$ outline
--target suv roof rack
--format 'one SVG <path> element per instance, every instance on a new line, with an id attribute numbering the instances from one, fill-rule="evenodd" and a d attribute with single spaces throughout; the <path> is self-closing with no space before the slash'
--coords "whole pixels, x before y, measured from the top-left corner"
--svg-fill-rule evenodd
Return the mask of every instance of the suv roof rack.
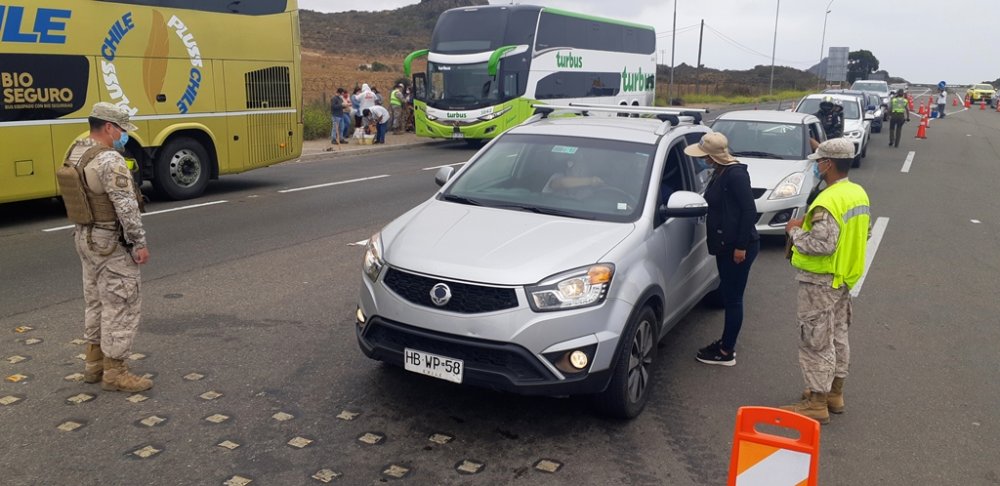
<path id="1" fill-rule="evenodd" d="M 683 122 L 698 124 L 702 123 L 702 114 L 707 112 L 707 110 L 696 109 L 684 110 L 668 108 L 633 106 L 570 103 L 565 105 L 558 105 L 552 104 L 546 105 L 538 104 L 532 105 L 535 109 L 535 115 L 539 118 L 531 120 L 544 119 L 555 112 L 572 113 L 588 116 L 592 112 L 637 115 L 651 115 L 663 122 L 670 122 L 671 126 L 676 126 Z"/>

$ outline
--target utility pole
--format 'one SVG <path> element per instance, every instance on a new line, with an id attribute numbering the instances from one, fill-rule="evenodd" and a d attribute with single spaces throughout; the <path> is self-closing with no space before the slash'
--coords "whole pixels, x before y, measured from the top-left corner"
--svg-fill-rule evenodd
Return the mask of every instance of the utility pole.
<path id="1" fill-rule="evenodd" d="M 701 27 L 699 37 L 699 43 L 697 60 L 696 71 L 696 94 L 700 94 L 700 77 L 702 62 L 701 63 L 702 57 L 703 36 L 704 28 L 704 21 L 702 18 L 701 23 Z"/>
<path id="2" fill-rule="evenodd" d="M 778 19 L 780 11 L 780 0 L 777 0 L 776 17 L 775 22 L 774 37 L 772 51 L 772 59 L 770 80 L 769 91 L 769 95 L 773 94 L 774 69 L 775 68 L 776 45 L 778 26 Z"/>
<path id="3" fill-rule="evenodd" d="M 669 84 L 668 87 L 667 106 L 672 106 L 674 77 L 675 55 L 675 51 L 677 31 L 677 0 L 674 0 L 673 19 L 673 29 L 671 45 L 671 64 Z"/>
<path id="4" fill-rule="evenodd" d="M 817 70 L 822 65 L 824 55 L 825 43 L 825 39 L 828 16 L 832 11 L 830 8 L 835 0 L 830 0 L 826 8 L 825 12 L 821 45 L 819 62 Z M 827 64 L 827 68 L 823 70 L 822 75 L 816 73 L 819 78 L 817 87 L 820 87 L 827 76 L 829 66 Z"/>

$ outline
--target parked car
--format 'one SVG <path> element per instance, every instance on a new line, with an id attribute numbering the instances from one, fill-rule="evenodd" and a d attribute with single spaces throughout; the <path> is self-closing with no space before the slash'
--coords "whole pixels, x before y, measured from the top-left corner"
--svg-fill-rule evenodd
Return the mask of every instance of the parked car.
<path id="1" fill-rule="evenodd" d="M 892 93 L 896 93 L 900 89 L 901 89 L 906 93 L 907 93 L 909 89 L 909 85 L 906 83 L 897 83 L 889 85 L 890 91 Z"/>
<path id="2" fill-rule="evenodd" d="M 883 118 L 887 113 L 887 108 L 882 106 L 880 97 L 876 93 L 855 90 L 833 89 L 826 89 L 824 93 L 849 95 L 857 97 L 861 102 L 866 113 L 872 114 L 873 118 L 870 122 L 872 133 L 880 133 L 883 126 Z"/>
<path id="3" fill-rule="evenodd" d="M 389 224 L 369 240 L 363 262 L 356 330 L 360 348 L 368 357 L 446 381 L 529 395 L 595 395 L 595 405 L 612 416 L 631 418 L 641 413 L 653 386 L 657 343 L 687 312 L 719 285 L 717 269 L 705 245 L 707 205 L 702 195 L 711 173 L 708 166 L 683 154 L 684 146 L 697 143 L 710 129 L 686 117 L 662 116 L 666 121 L 644 118 L 557 116 L 548 119 L 545 112 L 504 133 L 484 147 L 462 169 L 441 168 L 435 177 L 441 191 Z"/>
<path id="4" fill-rule="evenodd" d="M 967 95 L 972 103 L 980 103 L 982 100 L 989 104 L 996 95 L 996 91 L 992 85 L 988 83 L 981 83 L 971 86 L 967 91 Z"/>
<path id="5" fill-rule="evenodd" d="M 844 122 L 844 136 L 853 142 L 856 149 L 853 167 L 860 167 L 862 159 L 866 157 L 868 144 L 870 139 L 871 123 L 874 119 L 873 115 L 866 112 L 862 107 L 860 99 L 856 95 L 834 94 L 815 94 L 804 97 L 797 105 L 795 111 L 800 113 L 815 114 L 819 111 L 819 105 L 824 97 L 831 96 L 835 100 L 840 101 L 843 106 Z"/>
<path id="6" fill-rule="evenodd" d="M 807 201 L 810 191 L 818 182 L 811 171 L 812 161 L 806 159 L 813 151 L 810 139 L 820 143 L 826 140 L 820 120 L 811 114 L 779 111 L 734 111 L 718 116 L 712 126 L 713 130 L 725 134 L 729 141 L 730 150 L 740 161 L 748 166 L 752 189 L 758 212 L 757 231 L 761 234 L 782 235 L 785 231 L 785 224 L 790 220 L 804 215 L 808 205 Z"/>
<path id="7" fill-rule="evenodd" d="M 883 114 L 882 121 L 888 121 L 889 107 L 889 103 L 891 94 L 889 85 L 886 81 L 876 80 L 858 80 L 853 83 L 850 90 L 870 92 L 875 94 L 879 97 L 881 106 L 883 107 Z"/>

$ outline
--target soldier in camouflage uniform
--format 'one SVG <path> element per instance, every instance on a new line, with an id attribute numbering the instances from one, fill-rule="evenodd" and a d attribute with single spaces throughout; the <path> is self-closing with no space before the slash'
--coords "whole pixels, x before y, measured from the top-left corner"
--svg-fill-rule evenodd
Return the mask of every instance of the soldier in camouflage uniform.
<path id="1" fill-rule="evenodd" d="M 802 401 L 782 408 L 802 414 L 824 423 L 829 423 L 829 412 L 840 413 L 844 411 L 843 387 L 849 366 L 848 330 L 852 320 L 850 289 L 859 281 L 864 269 L 866 246 L 870 224 L 870 203 L 864 189 L 848 180 L 847 175 L 854 156 L 854 144 L 843 137 L 824 142 L 810 158 L 817 161 L 813 168 L 815 174 L 826 182 L 827 187 L 810 206 L 804 219 L 790 221 L 785 227 L 793 246 L 792 265 L 798 269 L 796 279 L 799 283 L 797 313 L 800 336 L 799 361 L 807 388 Z"/>
<path id="2" fill-rule="evenodd" d="M 89 117 L 90 135 L 73 146 L 57 176 L 69 219 L 76 224 L 74 236 L 76 249 L 81 259 L 85 304 L 85 338 L 88 343 L 85 368 L 85 381 L 89 383 L 101 381 L 103 390 L 135 392 L 152 388 L 152 380 L 129 373 L 125 361 L 130 353 L 140 319 L 140 266 L 150 259 L 140 213 L 141 197 L 125 159 L 118 151 L 123 150 L 128 140 L 128 133 L 138 129 L 130 122 L 128 112 L 113 104 L 97 103 Z"/>

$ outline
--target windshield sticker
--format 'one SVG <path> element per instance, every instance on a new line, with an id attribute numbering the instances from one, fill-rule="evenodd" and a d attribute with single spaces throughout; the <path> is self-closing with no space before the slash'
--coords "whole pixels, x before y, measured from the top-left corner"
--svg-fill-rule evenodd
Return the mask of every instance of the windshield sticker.
<path id="1" fill-rule="evenodd" d="M 556 153 L 567 154 L 572 155 L 576 153 L 579 147 L 574 147 L 557 145 L 552 148 L 551 152 Z"/>
<path id="2" fill-rule="evenodd" d="M 626 203 L 618 203 L 617 205 L 617 209 L 620 211 L 627 211 L 628 209 L 628 204 Z"/>

